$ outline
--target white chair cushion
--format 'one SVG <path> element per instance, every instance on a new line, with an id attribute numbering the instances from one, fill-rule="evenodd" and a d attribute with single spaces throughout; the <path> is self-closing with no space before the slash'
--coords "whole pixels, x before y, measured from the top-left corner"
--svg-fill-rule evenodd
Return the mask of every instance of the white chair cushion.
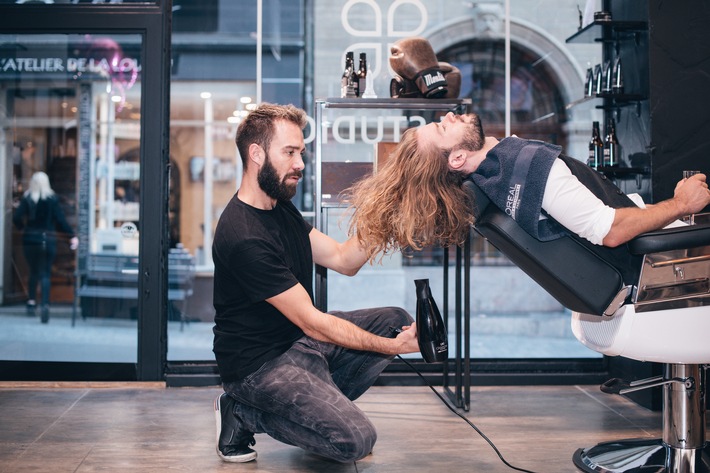
<path id="1" fill-rule="evenodd" d="M 573 312 L 571 322 L 573 334 L 584 345 L 593 350 L 609 356 L 621 356 L 635 360 L 665 363 L 690 364 L 710 363 L 710 341 L 708 337 L 710 330 L 710 306 L 706 306 L 637 313 L 633 305 L 625 305 L 614 316 L 607 317 Z"/>

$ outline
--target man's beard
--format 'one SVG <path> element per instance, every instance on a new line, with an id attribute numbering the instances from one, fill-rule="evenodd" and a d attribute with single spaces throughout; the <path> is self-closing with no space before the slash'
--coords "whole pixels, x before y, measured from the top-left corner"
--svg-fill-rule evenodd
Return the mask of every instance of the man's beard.
<path id="1" fill-rule="evenodd" d="M 456 115 L 455 119 L 460 122 L 466 124 L 466 127 L 462 138 L 455 148 L 461 148 L 470 151 L 478 151 L 483 148 L 484 140 L 480 119 L 476 114 L 469 114 L 467 115 Z"/>
<path id="2" fill-rule="evenodd" d="M 287 185 L 286 180 L 295 176 L 301 178 L 303 174 L 299 171 L 289 173 L 281 180 L 267 155 L 261 169 L 259 171 L 257 178 L 261 189 L 270 197 L 279 201 L 290 201 L 296 193 L 297 187 L 297 183 Z"/>
<path id="3" fill-rule="evenodd" d="M 477 151 L 483 148 L 483 140 L 481 134 L 473 124 L 471 124 L 466 130 L 465 134 L 459 146 L 460 147 L 469 151 Z"/>

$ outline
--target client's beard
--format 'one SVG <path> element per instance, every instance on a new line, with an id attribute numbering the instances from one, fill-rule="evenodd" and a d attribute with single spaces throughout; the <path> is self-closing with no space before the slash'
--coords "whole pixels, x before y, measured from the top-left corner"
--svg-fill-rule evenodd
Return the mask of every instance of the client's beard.
<path id="1" fill-rule="evenodd" d="M 464 136 L 462 140 L 458 146 L 469 151 L 477 151 L 483 148 L 483 138 L 480 133 L 475 126 L 471 125 L 465 132 Z"/>
<path id="2" fill-rule="evenodd" d="M 267 154 L 263 165 L 257 176 L 257 179 L 261 189 L 270 197 L 279 201 L 290 201 L 296 193 L 297 188 L 297 184 L 286 184 L 286 179 L 295 176 L 301 178 L 303 174 L 299 171 L 287 174 L 283 179 L 280 179 Z"/>

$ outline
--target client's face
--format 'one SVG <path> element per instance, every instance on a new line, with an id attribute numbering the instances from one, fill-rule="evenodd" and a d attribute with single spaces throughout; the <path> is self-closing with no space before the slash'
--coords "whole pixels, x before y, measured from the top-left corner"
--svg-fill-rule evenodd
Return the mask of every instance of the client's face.
<path id="1" fill-rule="evenodd" d="M 433 146 L 443 150 L 464 149 L 471 151 L 478 151 L 483 145 L 483 140 L 480 130 L 477 125 L 478 119 L 474 114 L 458 115 L 448 112 L 438 124 L 434 122 L 421 127 L 417 131 L 417 141 L 422 148 Z"/>

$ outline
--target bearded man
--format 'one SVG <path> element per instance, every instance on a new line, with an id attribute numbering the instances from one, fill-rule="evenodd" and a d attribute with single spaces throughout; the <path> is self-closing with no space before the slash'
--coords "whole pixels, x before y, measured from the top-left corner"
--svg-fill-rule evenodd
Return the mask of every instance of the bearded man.
<path id="1" fill-rule="evenodd" d="M 353 401 L 368 389 L 396 354 L 419 352 L 415 329 L 410 315 L 401 308 L 390 307 L 341 312 L 323 313 L 313 305 L 313 263 L 353 277 L 369 257 L 356 238 L 339 243 L 308 224 L 290 200 L 294 195 L 303 170 L 305 112 L 292 106 L 262 104 L 248 115 L 238 127 L 236 141 L 244 169 L 241 187 L 227 205 L 218 222 L 213 242 L 215 323 L 213 349 L 225 392 L 214 401 L 217 426 L 217 454 L 226 462 L 247 462 L 256 459 L 254 433 L 265 433 L 280 441 L 340 462 L 359 460 L 370 453 L 376 440 L 375 427 Z"/>

